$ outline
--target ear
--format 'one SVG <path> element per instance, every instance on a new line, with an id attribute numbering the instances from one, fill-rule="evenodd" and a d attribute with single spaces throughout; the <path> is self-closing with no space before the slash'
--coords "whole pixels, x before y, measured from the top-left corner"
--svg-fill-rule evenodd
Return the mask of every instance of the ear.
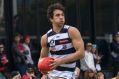
<path id="1" fill-rule="evenodd" d="M 53 22 L 53 19 L 52 18 L 48 19 L 52 22 Z"/>

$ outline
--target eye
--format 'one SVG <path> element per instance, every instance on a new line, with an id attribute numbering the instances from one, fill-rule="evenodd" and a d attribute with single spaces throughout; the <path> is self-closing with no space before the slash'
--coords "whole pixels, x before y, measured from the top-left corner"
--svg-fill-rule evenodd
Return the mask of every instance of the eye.
<path id="1" fill-rule="evenodd" d="M 56 14 L 55 16 L 59 17 L 60 16 L 64 16 L 64 13 L 60 13 L 62 14 Z"/>
<path id="2" fill-rule="evenodd" d="M 64 13 L 62 13 L 62 16 L 64 16 Z"/>
<path id="3" fill-rule="evenodd" d="M 57 17 L 61 15 L 60 14 L 56 14 Z"/>

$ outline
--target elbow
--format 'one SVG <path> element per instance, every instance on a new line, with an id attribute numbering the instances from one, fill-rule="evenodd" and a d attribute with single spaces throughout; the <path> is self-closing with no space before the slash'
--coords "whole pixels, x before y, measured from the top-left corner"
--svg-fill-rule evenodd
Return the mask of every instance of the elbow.
<path id="1" fill-rule="evenodd" d="M 85 57 L 85 53 L 83 49 L 82 52 L 81 50 L 79 55 L 80 59 L 81 59 Z"/>
<path id="2" fill-rule="evenodd" d="M 85 50 L 83 45 L 81 53 L 81 59 L 85 57 Z"/>
<path id="3" fill-rule="evenodd" d="M 85 54 L 83 50 L 82 52 L 81 59 L 85 57 Z"/>

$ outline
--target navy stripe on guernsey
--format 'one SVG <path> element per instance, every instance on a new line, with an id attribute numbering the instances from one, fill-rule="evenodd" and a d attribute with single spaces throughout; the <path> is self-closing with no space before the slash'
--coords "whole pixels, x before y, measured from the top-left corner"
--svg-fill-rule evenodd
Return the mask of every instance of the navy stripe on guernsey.
<path id="1" fill-rule="evenodd" d="M 74 68 L 70 68 L 58 66 L 56 69 L 56 70 L 61 71 L 69 71 L 74 72 L 75 68 L 74 66 Z"/>
<path id="2" fill-rule="evenodd" d="M 53 36 L 51 35 L 57 34 L 53 31 L 51 30 L 53 29 L 50 29 L 47 34 L 49 36 Z M 60 32 L 62 33 L 66 33 L 67 29 L 68 28 L 64 28 L 63 30 L 62 28 Z"/>
<path id="3" fill-rule="evenodd" d="M 70 43 L 71 43 L 71 39 L 67 38 L 63 38 L 65 39 L 55 40 L 55 45 L 65 44 Z M 48 48 L 50 46 L 48 42 Z"/>
<path id="4" fill-rule="evenodd" d="M 70 54 L 75 52 L 75 49 L 73 48 L 70 49 L 57 51 L 50 51 L 51 55 L 63 55 Z"/>
<path id="5" fill-rule="evenodd" d="M 49 50 L 51 57 L 60 57 L 61 58 L 67 56 L 67 55 L 75 52 L 75 48 L 73 47 L 72 42 L 69 36 L 68 31 L 68 30 L 70 26 L 66 25 L 65 24 L 59 33 L 55 33 L 52 29 L 47 32 L 47 43 L 49 44 L 47 44 L 49 48 Z M 56 70 L 63 71 L 74 71 L 76 64 L 76 62 L 72 62 L 64 64 L 63 64 L 57 67 Z"/>

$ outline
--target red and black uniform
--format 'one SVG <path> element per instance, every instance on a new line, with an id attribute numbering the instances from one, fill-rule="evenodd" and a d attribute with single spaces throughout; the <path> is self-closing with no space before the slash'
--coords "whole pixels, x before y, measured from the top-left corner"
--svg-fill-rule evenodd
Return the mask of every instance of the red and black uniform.
<path id="1" fill-rule="evenodd" d="M 26 58 L 24 54 L 25 53 L 26 53 L 25 49 L 22 44 L 23 43 L 16 44 L 14 42 L 12 47 L 13 55 L 14 62 L 16 69 L 20 72 L 21 76 L 25 75 L 26 74 L 27 66 L 26 62 Z"/>
<path id="2" fill-rule="evenodd" d="M 0 53 L 0 72 L 5 70 L 6 68 L 6 64 L 7 66 L 8 60 L 6 54 L 7 53 Z"/>
<path id="3" fill-rule="evenodd" d="M 7 75 L 4 73 L 6 73 L 6 69 L 7 67 L 8 61 L 6 53 L 2 52 L 1 54 L 0 52 L 0 74 L 1 72 L 3 76 L 7 78 Z"/>

